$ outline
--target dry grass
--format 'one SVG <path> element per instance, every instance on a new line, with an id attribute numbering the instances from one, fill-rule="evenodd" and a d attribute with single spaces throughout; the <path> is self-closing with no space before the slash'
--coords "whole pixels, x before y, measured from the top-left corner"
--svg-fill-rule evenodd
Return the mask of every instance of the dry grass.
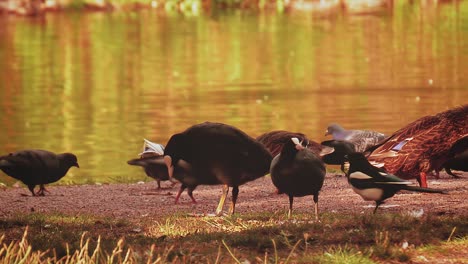
<path id="1" fill-rule="evenodd" d="M 468 257 L 468 245 L 467 240 L 468 226 L 465 217 L 428 216 L 420 218 L 400 214 L 356 215 L 324 214 L 320 222 L 310 221 L 308 215 L 297 215 L 290 221 L 282 214 L 261 213 L 237 217 L 206 217 L 172 216 L 156 221 L 148 221 L 141 230 L 135 230 L 131 223 L 115 219 L 42 214 L 20 215 L 0 221 L 0 226 L 4 233 L 0 239 L 0 263 L 212 263 L 242 263 L 246 261 L 253 263 L 344 263 L 361 263 L 418 261 L 436 259 L 457 260 Z"/>

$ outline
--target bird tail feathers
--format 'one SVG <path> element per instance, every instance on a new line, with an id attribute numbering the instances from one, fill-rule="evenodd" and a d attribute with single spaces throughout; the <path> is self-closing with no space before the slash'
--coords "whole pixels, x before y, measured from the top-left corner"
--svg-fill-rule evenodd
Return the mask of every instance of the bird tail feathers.
<path id="1" fill-rule="evenodd" d="M 406 190 L 419 192 L 432 193 L 436 193 L 447 194 L 447 191 L 443 190 L 434 189 L 430 188 L 425 188 L 414 186 L 406 186 L 403 188 L 402 189 Z"/>

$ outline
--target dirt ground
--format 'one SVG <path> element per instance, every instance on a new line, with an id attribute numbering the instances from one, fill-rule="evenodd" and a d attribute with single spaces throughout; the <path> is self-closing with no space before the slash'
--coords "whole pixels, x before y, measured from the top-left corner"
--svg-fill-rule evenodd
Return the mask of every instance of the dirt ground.
<path id="1" fill-rule="evenodd" d="M 194 196 L 197 200 L 198 204 L 193 204 L 185 191 L 178 204 L 174 204 L 175 196 L 180 186 L 180 183 L 171 188 L 169 182 L 162 182 L 163 189 L 157 190 L 155 181 L 146 183 L 66 186 L 48 186 L 49 193 L 42 197 L 33 197 L 25 186 L 0 189 L 0 219 L 20 213 L 36 212 L 51 213 L 60 213 L 68 215 L 78 215 L 83 214 L 104 217 L 122 218 L 135 222 L 148 218 L 156 220 L 175 213 L 202 214 L 213 213 L 218 202 L 221 191 L 221 186 L 199 186 L 194 192 Z M 382 212 L 395 212 L 446 215 L 468 215 L 468 172 L 464 172 L 458 180 L 442 172 L 440 179 L 428 178 L 429 187 L 447 190 L 450 194 L 427 194 L 408 192 L 401 192 L 389 199 L 378 209 Z M 333 174 L 328 174 L 319 197 L 320 212 L 336 212 L 340 213 L 353 212 L 367 213 L 373 211 L 374 203 L 366 201 L 352 191 L 343 175 Z M 241 186 L 235 213 L 242 214 L 248 212 L 287 212 L 289 202 L 287 196 L 275 194 L 275 189 L 269 176 L 267 176 Z M 309 212 L 313 215 L 313 204 L 312 195 L 294 199 L 294 210 L 298 212 Z M 225 209 L 226 211 L 231 200 L 226 200 Z"/>

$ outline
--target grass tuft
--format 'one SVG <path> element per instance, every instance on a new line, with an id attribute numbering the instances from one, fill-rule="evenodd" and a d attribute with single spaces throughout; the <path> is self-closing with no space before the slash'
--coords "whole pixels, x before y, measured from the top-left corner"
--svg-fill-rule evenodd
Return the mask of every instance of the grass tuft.
<path id="1" fill-rule="evenodd" d="M 192 263 L 252 262 L 259 263 L 344 263 L 361 263 L 418 261 L 419 257 L 431 260 L 443 258 L 456 260 L 468 258 L 468 224 L 465 216 L 430 216 L 419 218 L 399 214 L 355 215 L 325 213 L 321 215 L 321 222 L 315 222 L 309 214 L 296 213 L 290 220 L 284 213 L 257 213 L 228 217 L 193 217 L 182 214 L 156 220 L 142 219 L 137 223 L 119 219 L 99 218 L 91 216 L 71 216 L 59 214 L 48 214 L 32 213 L 27 215 L 20 215 L 0 220 L 0 227 L 3 233 L 0 239 L 0 263 Z"/>

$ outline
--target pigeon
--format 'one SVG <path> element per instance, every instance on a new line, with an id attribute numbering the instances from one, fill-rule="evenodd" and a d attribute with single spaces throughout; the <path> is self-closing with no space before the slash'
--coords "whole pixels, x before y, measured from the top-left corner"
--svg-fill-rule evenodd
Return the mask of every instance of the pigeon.
<path id="1" fill-rule="evenodd" d="M 305 142 L 300 142 L 299 139 L 294 137 L 284 144 L 280 153 L 273 160 L 271 164 L 270 171 L 272 182 L 279 191 L 288 195 L 290 204 L 288 213 L 288 217 L 291 217 L 294 197 L 302 197 L 308 195 L 313 195 L 313 199 L 315 204 L 315 219 L 318 220 L 318 195 L 323 185 L 326 172 L 325 165 L 318 155 L 306 147 Z"/>
<path id="2" fill-rule="evenodd" d="M 30 150 L 22 150 L 0 157 L 0 169 L 10 176 L 21 181 L 26 185 L 27 185 L 33 196 L 39 195 L 44 197 L 46 189 L 44 185 L 58 181 L 65 175 L 72 166 L 79 167 L 76 156 L 71 153 L 66 153 L 56 154 L 47 150 L 34 149 Z M 34 189 L 36 185 L 40 185 L 39 191 L 35 194 Z"/>
<path id="3" fill-rule="evenodd" d="M 233 126 L 221 123 L 206 122 L 190 126 L 183 132 L 172 135 L 168 142 L 164 151 L 164 158 L 168 171 L 169 177 L 175 177 L 175 169 L 184 170 L 182 177 L 177 178 L 182 184 L 179 195 L 186 186 L 190 194 L 199 185 L 223 185 L 223 191 L 216 212 L 217 216 L 221 215 L 225 200 L 230 187 L 232 187 L 232 199 L 229 214 L 234 214 L 240 185 L 264 176 L 268 173 L 272 157 L 268 150 L 261 144 L 241 130 Z"/>
<path id="4" fill-rule="evenodd" d="M 357 152 L 363 152 L 367 150 L 367 149 L 376 145 L 380 142 L 385 139 L 385 135 L 381 133 L 375 131 L 363 130 L 346 130 L 338 124 L 334 123 L 329 125 L 326 131 L 325 135 L 332 135 L 333 139 L 338 140 L 343 140 L 348 141 L 354 144 Z"/>
<path id="5" fill-rule="evenodd" d="M 376 205 L 374 210 L 374 214 L 382 203 L 387 199 L 394 196 L 398 192 L 401 190 L 405 190 L 418 192 L 435 193 L 446 193 L 445 191 L 441 190 L 420 187 L 414 186 L 410 186 L 411 182 L 402 179 L 394 175 L 384 172 L 382 169 L 372 166 L 363 154 L 358 152 L 345 155 L 351 165 L 347 174 L 348 182 L 351 186 L 354 192 L 360 195 L 365 201 L 375 201 Z"/>

